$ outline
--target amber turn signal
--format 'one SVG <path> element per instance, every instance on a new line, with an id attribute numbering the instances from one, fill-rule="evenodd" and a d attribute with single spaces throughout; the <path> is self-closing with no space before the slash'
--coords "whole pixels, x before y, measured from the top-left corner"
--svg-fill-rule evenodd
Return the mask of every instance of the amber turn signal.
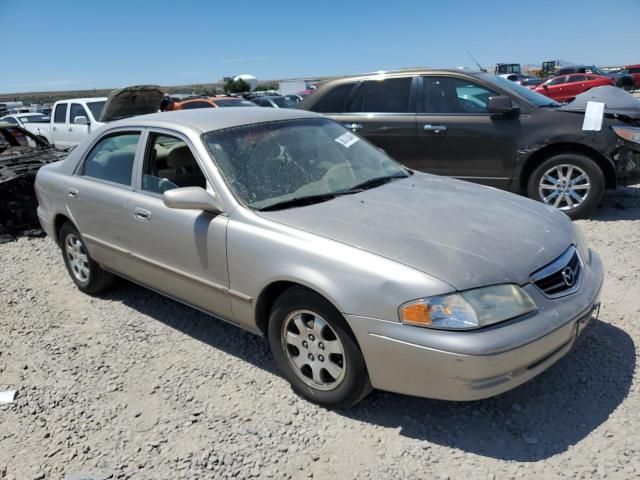
<path id="1" fill-rule="evenodd" d="M 428 326 L 432 324 L 432 321 L 430 313 L 430 306 L 421 302 L 405 305 L 401 310 L 401 316 L 404 323 L 420 326 Z"/>

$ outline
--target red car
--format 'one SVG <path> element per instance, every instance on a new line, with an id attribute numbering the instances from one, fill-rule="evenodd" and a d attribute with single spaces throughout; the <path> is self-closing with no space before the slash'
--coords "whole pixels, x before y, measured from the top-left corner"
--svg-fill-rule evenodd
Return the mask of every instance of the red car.
<path id="1" fill-rule="evenodd" d="M 593 74 L 571 74 L 552 78 L 533 90 L 555 100 L 565 102 L 572 100 L 579 94 L 598 86 L 611 85 L 615 85 L 615 79 Z"/>

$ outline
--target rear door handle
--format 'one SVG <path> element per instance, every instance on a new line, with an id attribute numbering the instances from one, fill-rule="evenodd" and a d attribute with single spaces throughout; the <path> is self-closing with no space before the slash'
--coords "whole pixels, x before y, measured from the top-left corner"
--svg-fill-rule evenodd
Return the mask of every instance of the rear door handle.
<path id="1" fill-rule="evenodd" d="M 438 125 L 426 124 L 422 127 L 424 131 L 431 131 L 435 133 L 437 133 L 442 132 L 447 130 L 447 126 L 443 125 Z"/>
<path id="2" fill-rule="evenodd" d="M 346 124 L 342 124 L 347 128 L 353 130 L 353 131 L 358 130 L 363 128 L 363 125 L 358 123 L 344 123 Z"/>
<path id="3" fill-rule="evenodd" d="M 135 207 L 133 211 L 133 215 L 135 219 L 142 220 L 150 220 L 152 215 L 151 216 L 151 212 L 143 208 L 137 207 Z"/>
<path id="4" fill-rule="evenodd" d="M 68 188 L 68 196 L 72 198 L 74 198 L 78 197 L 79 193 L 79 192 L 77 189 L 73 188 L 69 187 L 71 188 Z"/>

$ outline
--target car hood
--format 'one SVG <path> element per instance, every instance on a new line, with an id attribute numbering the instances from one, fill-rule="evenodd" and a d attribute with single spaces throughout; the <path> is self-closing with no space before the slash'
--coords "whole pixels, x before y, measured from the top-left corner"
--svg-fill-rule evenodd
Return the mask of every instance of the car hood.
<path id="1" fill-rule="evenodd" d="M 158 111 L 160 103 L 165 93 L 161 87 L 152 85 L 139 85 L 127 87 L 113 91 L 107 99 L 98 122 L 108 122 L 145 114 L 155 113 Z"/>
<path id="2" fill-rule="evenodd" d="M 640 120 L 640 100 L 622 89 L 618 87 L 608 85 L 593 88 L 576 96 L 574 100 L 566 105 L 558 108 L 558 110 L 577 112 L 584 112 L 588 101 L 601 102 L 605 104 L 605 113 L 612 115 L 620 115 L 628 117 L 635 120 Z"/>
<path id="3" fill-rule="evenodd" d="M 550 207 L 510 193 L 457 180 L 420 173 L 415 173 L 412 177 L 392 182 L 383 186 L 352 195 L 342 196 L 319 204 L 283 210 L 257 213 L 264 218 L 362 249 L 407 265 L 446 282 L 459 290 L 500 283 L 515 283 L 521 285 L 528 283 L 530 274 L 554 260 L 575 240 L 571 222 L 565 215 Z"/>

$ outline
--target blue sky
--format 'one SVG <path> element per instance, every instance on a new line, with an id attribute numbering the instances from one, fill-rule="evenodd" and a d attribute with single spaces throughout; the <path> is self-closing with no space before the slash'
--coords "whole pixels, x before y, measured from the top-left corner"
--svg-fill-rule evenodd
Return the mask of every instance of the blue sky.
<path id="1" fill-rule="evenodd" d="M 129 0 L 0 0 L 0 32 L 4 41 L 0 93 L 12 92 L 116 87 L 144 83 L 172 85 L 217 81 L 232 74 L 251 73 L 262 79 L 348 74 L 417 65 L 439 67 L 472 66 L 467 49 L 487 68 L 498 61 L 540 64 L 542 60 L 559 59 L 588 64 L 609 65 L 640 63 L 640 0 L 536 0 L 376 1 L 291 0 L 218 2 L 213 0 L 153 1 Z"/>

